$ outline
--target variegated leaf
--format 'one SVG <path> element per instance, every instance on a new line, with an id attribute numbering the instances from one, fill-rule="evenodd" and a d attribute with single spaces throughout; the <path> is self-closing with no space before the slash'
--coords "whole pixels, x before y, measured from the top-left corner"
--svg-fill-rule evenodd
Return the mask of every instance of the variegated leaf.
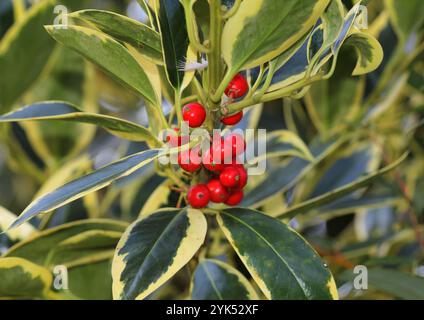
<path id="1" fill-rule="evenodd" d="M 225 235 L 263 293 L 267 298 L 276 300 L 281 299 L 287 300 L 298 299 L 304 300 L 325 299 L 338 299 L 337 287 L 331 273 L 315 251 L 301 236 L 284 224 L 258 211 L 244 208 L 223 209 L 217 217 L 218 222 Z"/>
<path id="2" fill-rule="evenodd" d="M 157 138 L 153 136 L 149 130 L 135 123 L 122 119 L 110 116 L 86 112 L 82 111 L 70 103 L 58 101 L 46 101 L 32 104 L 4 115 L 0 116 L 0 123 L 5 122 L 13 122 L 34 121 L 49 120 L 77 122 L 92 124 L 102 127 L 111 133 L 121 138 L 133 141 L 145 141 L 152 145 L 158 147 L 160 143 Z"/>
<path id="3" fill-rule="evenodd" d="M 20 299 L 27 298 L 47 298 L 48 293 L 52 285 L 53 277 L 49 270 L 24 259 L 18 258 L 0 258 L 0 298 Z"/>
<path id="4" fill-rule="evenodd" d="M 236 269 L 221 261 L 213 259 L 205 259 L 200 262 L 194 273 L 191 297 L 194 300 L 256 300 L 258 297 L 254 289 L 247 279 Z"/>
<path id="5" fill-rule="evenodd" d="M 228 20 L 224 27 L 222 50 L 224 58 L 230 70 L 229 73 L 234 74 L 240 69 L 246 69 L 254 67 L 273 59 L 293 45 L 311 29 L 325 9 L 330 0 L 309 0 L 300 2 L 296 0 L 244 0 L 241 4 L 236 14 Z"/>
<path id="6" fill-rule="evenodd" d="M 127 42 L 139 50 L 141 54 L 148 57 L 157 63 L 163 64 L 160 36 L 155 30 L 137 21 L 109 11 L 89 9 L 90 10 L 81 10 L 70 14 L 70 17 L 85 21 L 99 29 L 105 33 L 120 41 Z"/>
<path id="7" fill-rule="evenodd" d="M 101 32 L 84 27 L 76 26 L 69 26 L 65 29 L 60 29 L 53 26 L 47 26 L 46 29 L 55 40 L 75 50 L 94 63 L 103 69 L 117 80 L 143 97 L 154 105 L 158 105 L 157 97 L 151 83 L 146 74 L 138 62 L 124 46 L 109 36 Z"/>
<path id="8" fill-rule="evenodd" d="M 134 154 L 101 168 L 87 175 L 72 181 L 34 200 L 21 214 L 9 228 L 14 228 L 29 220 L 38 214 L 51 211 L 80 198 L 87 194 L 103 188 L 107 186 L 117 179 L 127 176 L 154 160 L 159 156 L 159 151 L 156 149 L 149 150 Z"/>
<path id="9" fill-rule="evenodd" d="M 207 227 L 206 220 L 202 212 L 192 209 L 166 209 L 154 213 L 133 223 L 124 234 L 117 247 L 112 267 L 113 285 L 113 293 L 114 299 L 123 299 L 127 300 L 138 299 L 144 299 L 168 280 L 185 265 L 189 262 L 203 243 L 206 235 Z"/>

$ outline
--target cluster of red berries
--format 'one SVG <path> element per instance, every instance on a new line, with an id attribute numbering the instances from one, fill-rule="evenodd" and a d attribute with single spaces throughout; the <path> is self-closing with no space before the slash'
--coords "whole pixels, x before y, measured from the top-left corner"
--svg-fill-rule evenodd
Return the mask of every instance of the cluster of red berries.
<path id="1" fill-rule="evenodd" d="M 243 190 L 247 183 L 248 177 L 246 169 L 242 165 L 237 163 L 237 157 L 245 151 L 246 145 L 244 138 L 236 134 L 231 134 L 223 138 L 222 137 L 214 138 L 208 150 L 202 154 L 199 146 L 189 150 L 180 152 L 178 159 L 179 166 L 184 170 L 191 173 L 198 171 L 203 167 L 207 170 L 209 179 L 208 183 L 193 185 L 188 192 L 187 197 L 188 204 L 194 208 L 205 208 L 210 202 L 217 203 L 224 203 L 231 206 L 238 205 L 242 200 L 244 195 Z M 205 108 L 200 103 L 191 103 L 183 106 L 183 120 L 188 123 L 190 128 L 197 128 L 203 125 L 207 115 Z M 224 93 L 231 99 L 237 99 L 243 97 L 247 92 L 249 88 L 246 80 L 240 73 L 233 78 Z M 226 125 L 234 125 L 240 122 L 243 117 L 243 112 L 221 118 L 221 122 Z M 171 144 L 180 146 L 185 138 L 178 136 L 177 140 Z M 171 139 L 167 137 L 168 142 Z"/>
<path id="2" fill-rule="evenodd" d="M 205 184 L 198 184 L 191 187 L 187 195 L 188 203 L 195 208 L 202 208 L 207 206 L 210 201 L 214 203 L 224 203 L 231 206 L 235 206 L 241 202 L 243 198 L 243 188 L 246 186 L 248 178 L 247 172 L 243 165 L 237 163 L 237 157 L 245 151 L 246 144 L 243 138 L 236 134 L 232 134 L 218 141 L 214 141 L 209 149 L 201 156 L 197 148 L 184 152 L 179 155 L 178 161 L 181 168 L 189 172 L 193 172 L 199 170 L 202 166 L 207 169 L 209 181 Z M 228 154 L 233 155 L 228 159 Z"/>
<path id="3" fill-rule="evenodd" d="M 244 167 L 240 165 L 232 165 L 226 167 L 220 174 L 214 177 L 205 184 L 198 184 L 190 188 L 190 189 L 187 195 L 187 202 L 194 208 L 205 208 L 210 202 L 217 203 L 224 203 L 230 206 L 236 206 L 242 201 L 244 196 L 243 189 L 247 182 L 247 173 Z"/>

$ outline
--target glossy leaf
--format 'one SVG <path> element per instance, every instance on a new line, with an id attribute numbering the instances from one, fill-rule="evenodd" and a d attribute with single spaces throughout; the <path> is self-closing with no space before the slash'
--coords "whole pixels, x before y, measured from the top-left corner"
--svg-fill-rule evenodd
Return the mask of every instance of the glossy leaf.
<path id="1" fill-rule="evenodd" d="M 102 127 L 111 133 L 121 138 L 133 141 L 145 141 L 154 146 L 158 146 L 159 142 L 157 138 L 153 136 L 149 130 L 135 123 L 114 117 L 99 114 L 84 112 L 72 105 L 66 102 L 54 101 L 46 101 L 33 104 L 11 112 L 5 115 L 0 116 L 0 123 L 5 122 L 16 122 L 40 120 L 77 122 L 93 124 Z"/>
<path id="2" fill-rule="evenodd" d="M 273 91 L 287 86 L 305 78 L 307 76 L 311 77 L 317 74 L 326 64 L 333 57 L 335 57 L 333 64 L 337 62 L 337 56 L 345 40 L 348 36 L 359 10 L 359 6 L 353 7 L 346 17 L 343 16 L 344 12 L 339 0 L 333 0 L 323 15 L 322 19 L 322 23 L 318 23 L 308 35 L 302 38 L 291 48 L 275 59 L 275 70 L 272 76 L 271 84 L 268 91 Z"/>
<path id="3" fill-rule="evenodd" d="M 122 235 L 121 231 L 89 230 L 68 238 L 58 243 L 56 247 L 51 250 L 46 260 L 45 264 L 50 266 L 61 265 L 65 265 L 69 263 L 75 264 L 79 261 L 89 261 L 101 256 L 108 256 L 111 258 L 118 242 Z"/>
<path id="4" fill-rule="evenodd" d="M 424 300 L 424 279 L 421 277 L 415 276 L 402 271 L 378 268 L 369 268 L 367 274 L 369 287 L 388 294 L 394 297 L 406 300 Z M 351 272 L 342 273 L 342 278 L 351 281 L 356 275 Z"/>
<path id="5" fill-rule="evenodd" d="M 117 247 L 112 267 L 113 287 L 113 293 L 114 299 L 123 299 L 128 300 L 145 298 L 169 279 L 184 266 L 188 263 L 203 243 L 206 235 L 207 227 L 206 220 L 202 212 L 192 209 L 170 209 L 159 211 L 133 223 L 124 234 Z"/>
<path id="6" fill-rule="evenodd" d="M 383 50 L 380 44 L 377 39 L 367 33 L 353 32 L 345 42 L 345 46 L 352 46 L 355 48 L 358 58 L 356 66 L 352 74 L 354 76 L 366 74 L 376 70 L 380 65 L 383 60 Z"/>
<path id="7" fill-rule="evenodd" d="M 1 40 L 0 45 L 0 68 L 1 72 L 0 81 L 0 112 L 5 112 L 9 111 L 18 98 L 31 86 L 41 73 L 44 68 L 55 45 L 42 26 L 53 21 L 53 9 L 55 4 L 55 0 L 47 0 L 40 2 L 32 7 L 19 22 L 15 23 Z"/>
<path id="8" fill-rule="evenodd" d="M 218 260 L 206 259 L 199 263 L 194 273 L 191 298 L 194 300 L 254 300 L 258 299 L 258 297 L 252 286 L 248 281 L 238 270 L 223 262 Z"/>
<path id="9" fill-rule="evenodd" d="M 265 156 L 267 160 L 277 157 L 289 156 L 293 156 L 305 159 L 312 162 L 314 158 L 308 148 L 302 140 L 294 133 L 290 131 L 286 130 L 278 130 L 267 134 L 266 140 L 266 154 L 256 157 L 254 161 L 261 161 Z M 252 152 L 253 155 L 254 150 L 249 151 L 249 149 L 254 148 L 254 144 L 248 144 L 247 149 L 247 153 Z M 253 161 L 248 161 L 251 163 Z"/>
<path id="10" fill-rule="evenodd" d="M 117 179 L 127 176 L 149 163 L 158 157 L 159 151 L 155 149 L 151 149 L 143 152 L 137 153 L 110 164 L 95 171 L 87 175 L 72 181 L 57 189 L 40 197 L 32 202 L 21 214 L 9 228 L 14 228 L 29 220 L 38 214 L 51 211 L 80 198 L 87 194 L 103 188 L 107 186 Z"/>
<path id="11" fill-rule="evenodd" d="M 68 281 L 69 289 L 72 293 L 74 295 L 81 299 L 94 300 L 112 300 L 112 288 L 111 265 L 112 258 L 108 257 L 107 259 L 102 259 L 91 261 L 86 263 L 68 266 Z"/>
<path id="12" fill-rule="evenodd" d="M 52 37 L 60 43 L 75 50 L 92 62 L 100 67 L 117 80 L 143 97 L 148 101 L 156 105 L 157 99 L 153 87 L 142 68 L 137 61 L 124 46 L 109 36 L 101 32 L 84 27 L 74 26 L 70 26 L 66 29 L 59 29 L 52 26 L 47 26 L 46 29 Z"/>
<path id="13" fill-rule="evenodd" d="M 370 269 L 368 273 L 369 279 L 369 285 L 376 288 L 381 291 L 386 292 L 396 297 L 407 300 L 424 300 L 424 278 L 415 276 L 406 273 L 394 270 L 380 269 Z"/>
<path id="14" fill-rule="evenodd" d="M 336 151 L 342 145 L 343 141 L 337 141 L 310 147 L 310 150 L 315 159 L 314 161 L 310 163 L 303 159 L 295 158 L 287 164 L 283 164 L 271 169 L 267 172 L 267 176 L 272 177 L 272 182 L 267 179 L 260 183 L 247 193 L 240 206 L 251 206 L 256 208 L 278 193 L 283 193 L 292 187 L 311 170 L 318 165 L 330 154 Z"/>
<path id="15" fill-rule="evenodd" d="M 80 19 L 89 23 L 119 41 L 127 42 L 139 50 L 144 55 L 150 58 L 154 61 L 163 64 L 160 36 L 156 31 L 140 22 L 112 12 L 103 10 L 91 10 L 82 10 L 70 14 L 70 17 Z"/>
<path id="16" fill-rule="evenodd" d="M 332 190 L 327 193 L 320 195 L 289 208 L 279 215 L 278 214 L 278 218 L 288 218 L 293 217 L 298 214 L 300 214 L 317 207 L 327 204 L 344 196 L 348 195 L 357 190 L 361 188 L 365 187 L 369 185 L 374 181 L 383 175 L 391 171 L 401 164 L 406 158 L 408 154 L 404 154 L 402 157 L 393 163 L 377 171 L 364 176 L 352 182 Z"/>
<path id="17" fill-rule="evenodd" d="M 0 298 L 15 298 L 13 299 L 22 298 L 45 298 L 52 285 L 53 277 L 49 270 L 24 259 L 18 258 L 0 258 Z"/>
<path id="18" fill-rule="evenodd" d="M 193 73 L 181 71 L 181 65 L 183 65 L 191 59 L 193 59 L 193 55 L 190 54 L 189 42 L 186 24 L 184 9 L 182 5 L 179 1 L 169 0 L 154 0 L 154 6 L 158 25 L 160 29 L 165 67 L 168 79 L 171 84 L 176 90 L 181 92 L 187 85 L 187 79 L 192 77 Z"/>
<path id="19" fill-rule="evenodd" d="M 18 243 L 9 249 L 5 254 L 6 257 L 18 257 L 26 259 L 34 263 L 42 265 L 46 265 L 48 258 L 57 247 L 59 243 L 72 239 L 88 232 L 124 232 L 128 224 L 116 221 L 103 219 L 92 219 L 90 220 L 85 220 L 68 223 L 63 225 L 42 231 L 33 236 L 32 237 Z"/>
<path id="20" fill-rule="evenodd" d="M 345 214 L 349 214 L 358 210 L 369 209 L 374 209 L 397 204 L 402 200 L 400 198 L 389 194 L 377 195 L 365 195 L 361 197 L 357 198 L 354 194 L 352 195 L 346 196 L 322 206 L 320 206 L 304 213 L 309 216 L 318 216 L 324 220 Z"/>
<path id="21" fill-rule="evenodd" d="M 64 165 L 49 176 L 40 187 L 34 197 L 37 198 L 42 195 L 50 192 L 80 176 L 89 171 L 93 169 L 93 162 L 88 155 L 82 155 L 82 156 L 71 161 Z"/>
<path id="22" fill-rule="evenodd" d="M 265 215 L 258 211 L 242 208 L 223 209 L 217 217 L 220 226 L 225 235 L 261 290 L 267 298 L 275 300 L 280 299 L 288 300 L 295 299 L 309 300 L 318 299 L 338 299 L 336 284 L 330 272 L 318 255 L 313 249 L 301 236 L 284 224 L 275 219 Z"/>
<path id="23" fill-rule="evenodd" d="M 311 29 L 325 9 L 330 0 L 310 0 L 301 2 L 294 0 L 245 0 L 241 4 L 239 9 L 235 15 L 228 20 L 224 27 L 223 34 L 223 41 L 222 50 L 224 58 L 232 74 L 241 69 L 253 68 L 274 58 L 289 48 L 305 34 Z"/>
<path id="24" fill-rule="evenodd" d="M 322 170 L 322 174 L 310 194 L 307 195 L 308 198 L 312 198 L 316 197 L 353 182 L 362 177 L 370 174 L 378 169 L 381 160 L 380 151 L 376 146 L 367 143 L 361 146 L 355 148 L 350 153 L 336 159 L 326 170 Z"/>

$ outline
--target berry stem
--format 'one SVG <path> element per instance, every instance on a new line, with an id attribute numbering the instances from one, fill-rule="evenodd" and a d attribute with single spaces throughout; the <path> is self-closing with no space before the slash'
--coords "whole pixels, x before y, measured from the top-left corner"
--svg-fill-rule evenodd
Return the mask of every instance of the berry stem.
<path id="1" fill-rule="evenodd" d="M 198 96 L 198 97 L 203 105 L 206 105 L 207 99 L 206 100 L 206 95 L 201 83 L 200 83 L 196 77 L 195 75 L 193 78 L 193 82 L 194 88 Z"/>
<path id="2" fill-rule="evenodd" d="M 209 103 L 208 105 L 210 110 L 214 110 L 219 108 L 219 99 L 213 99 L 221 80 L 222 74 L 221 47 L 222 28 L 223 28 L 222 22 L 221 7 L 221 0 L 210 0 L 210 47 L 211 51 L 208 55 L 208 61 L 209 65 L 208 72 L 209 82 L 208 80 L 209 92 Z M 211 119 L 211 124 L 215 124 L 215 118 L 216 114 L 212 111 L 210 115 Z"/>
<path id="3" fill-rule="evenodd" d="M 180 91 L 176 90 L 174 92 L 174 108 L 175 108 L 178 121 L 178 127 L 181 127 L 181 124 L 183 120 L 182 110 L 181 99 Z"/>
<path id="4" fill-rule="evenodd" d="M 307 79 L 305 79 L 284 88 L 268 93 L 264 94 L 259 100 L 254 96 L 232 104 L 228 105 L 224 108 L 220 111 L 224 114 L 233 114 L 238 112 L 249 106 L 259 103 L 267 102 L 282 98 L 291 96 L 294 92 L 319 80 L 322 78 L 322 75 L 318 75 Z"/>
<path id="5" fill-rule="evenodd" d="M 246 97 L 246 99 L 251 98 L 256 91 L 259 87 L 262 82 L 263 77 L 265 73 L 265 68 L 264 64 L 261 64 L 260 67 L 259 73 L 257 78 L 254 84 L 251 88 L 249 92 Z"/>

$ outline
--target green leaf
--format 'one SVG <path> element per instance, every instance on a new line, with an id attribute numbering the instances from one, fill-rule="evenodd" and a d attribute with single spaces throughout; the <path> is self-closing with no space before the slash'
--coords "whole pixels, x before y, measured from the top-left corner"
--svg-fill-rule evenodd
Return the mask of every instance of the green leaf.
<path id="1" fill-rule="evenodd" d="M 40 265 L 46 265 L 48 257 L 55 250 L 59 243 L 78 236 L 87 232 L 124 232 L 128 224 L 121 222 L 112 220 L 100 219 L 93 219 L 89 220 L 85 220 L 68 223 L 49 229 L 40 232 L 30 238 L 20 242 L 10 248 L 5 254 L 6 257 L 18 257 L 23 258 Z"/>
<path id="2" fill-rule="evenodd" d="M 305 159 L 313 162 L 314 158 L 305 143 L 301 140 L 299 136 L 292 132 L 287 130 L 278 130 L 267 134 L 266 141 L 266 154 L 260 156 L 254 159 L 256 161 L 254 162 L 264 160 L 261 158 L 265 158 L 268 160 L 276 157 L 289 156 L 293 156 Z M 252 144 L 248 144 L 248 149 L 255 146 Z"/>
<path id="3" fill-rule="evenodd" d="M 402 299 L 409 300 L 424 300 L 424 279 L 421 277 L 415 276 L 401 271 L 378 268 L 368 268 L 368 282 L 370 287 L 389 294 L 392 296 Z M 346 280 L 353 281 L 353 277 L 357 276 L 350 271 L 342 274 L 341 278 Z"/>
<path id="4" fill-rule="evenodd" d="M 302 79 L 305 77 L 307 69 L 309 65 L 308 48 L 309 43 L 313 38 L 312 33 L 305 37 L 301 38 L 296 44 L 272 61 L 275 63 L 275 70 L 272 75 L 270 86 L 266 91 L 273 91 L 285 87 Z M 264 76 L 269 76 L 267 71 Z M 262 87 L 264 83 L 262 83 L 260 87 Z"/>
<path id="5" fill-rule="evenodd" d="M 376 288 L 381 291 L 386 292 L 396 297 L 407 300 L 424 300 L 424 278 L 415 276 L 402 272 L 393 270 L 377 269 L 370 269 L 368 272 L 369 281 L 369 285 Z"/>
<path id="6" fill-rule="evenodd" d="M 106 259 L 101 259 L 83 264 L 67 266 L 68 270 L 68 283 L 70 291 L 79 298 L 89 300 L 112 300 L 112 278 L 110 270 L 111 270 L 112 258 L 108 258 Z"/>
<path id="7" fill-rule="evenodd" d="M 179 1 L 169 0 L 154 0 L 156 16 L 160 31 L 164 58 L 168 80 L 175 89 L 180 92 L 187 86 L 193 75 L 193 72 L 186 72 L 180 69 L 181 65 L 190 61 L 195 63 L 196 56 L 191 53 L 186 25 L 185 14 L 183 6 Z"/>
<path id="8" fill-rule="evenodd" d="M 323 15 L 321 24 L 317 24 L 309 34 L 302 38 L 288 50 L 274 60 L 275 66 L 270 87 L 269 86 L 268 91 L 274 91 L 280 89 L 297 82 L 307 77 L 315 76 L 326 64 L 333 56 L 337 57 L 341 47 L 349 33 L 358 14 L 359 6 L 353 7 L 349 13 L 344 18 L 344 10 L 342 5 L 339 0 L 333 0 Z M 336 64 L 337 58 L 331 63 Z"/>
<path id="9" fill-rule="evenodd" d="M 303 159 L 297 158 L 294 159 L 287 164 L 280 165 L 268 171 L 267 176 L 272 178 L 272 180 L 266 179 L 260 183 L 247 193 L 240 206 L 249 206 L 258 207 L 276 194 L 285 192 L 295 185 L 298 181 L 330 155 L 337 151 L 344 143 L 347 138 L 343 136 L 339 141 L 322 144 L 310 148 L 311 152 L 315 159 L 312 163 L 309 162 Z"/>
<path id="10" fill-rule="evenodd" d="M 332 0 L 326 10 L 322 16 L 322 23 L 323 27 L 324 35 L 323 47 L 326 48 L 330 47 L 337 39 L 341 33 L 343 27 L 345 22 L 343 17 L 344 13 L 344 8 L 343 4 L 341 0 Z"/>
<path id="11" fill-rule="evenodd" d="M 150 58 L 157 63 L 163 64 L 160 36 L 156 31 L 142 23 L 137 21 L 109 11 L 99 10 L 83 10 L 72 13 L 68 16 L 85 21 L 99 29 L 103 32 L 111 36 L 117 40 L 128 43 L 136 48 L 144 55 Z"/>
<path id="12" fill-rule="evenodd" d="M 267 299 L 283 299 L 287 300 L 298 299 L 306 300 L 321 299 L 338 299 L 337 288 L 330 272 L 318 255 L 313 249 L 301 236 L 284 224 L 275 219 L 265 215 L 260 212 L 245 208 L 232 208 L 221 211 L 217 218 L 219 225 L 241 260 Z"/>
<path id="13" fill-rule="evenodd" d="M 345 45 L 354 47 L 358 57 L 357 63 L 355 68 L 352 74 L 354 76 L 366 74 L 376 70 L 379 67 L 383 60 L 384 53 L 382 47 L 376 38 L 366 33 L 354 32 L 346 39 Z"/>
<path id="14" fill-rule="evenodd" d="M 358 198 L 353 195 L 348 195 L 350 196 L 343 197 L 337 200 L 331 202 L 326 205 L 320 206 L 303 213 L 308 216 L 319 216 L 320 219 L 326 220 L 342 215 L 351 213 L 361 209 L 375 209 L 388 206 L 393 205 L 400 202 L 401 198 L 391 195 L 366 195 Z"/>
<path id="15" fill-rule="evenodd" d="M 149 130 L 135 123 L 125 120 L 110 116 L 92 113 L 84 112 L 69 103 L 57 101 L 47 101 L 33 104 L 11 112 L 0 117 L 0 123 L 5 122 L 13 122 L 41 120 L 49 120 L 77 122 L 93 124 L 101 127 L 113 134 L 121 138 L 133 141 L 145 141 L 151 145 L 158 147 L 160 143 L 157 138 L 153 136 Z"/>
<path id="16" fill-rule="evenodd" d="M 289 208 L 276 217 L 279 218 L 291 218 L 297 215 L 308 211 L 320 206 L 330 203 L 335 200 L 347 195 L 359 189 L 367 186 L 380 177 L 396 168 L 398 166 L 407 158 L 408 154 L 404 154 L 403 156 L 393 163 L 375 172 L 371 173 L 352 182 L 332 190 L 324 194 L 319 195 L 313 198 L 298 204 Z"/>
<path id="17" fill-rule="evenodd" d="M 230 70 L 230 74 L 236 73 L 240 69 L 247 69 L 257 66 L 273 59 L 291 47 L 311 29 L 325 9 L 330 0 L 307 0 L 303 1 L 291 0 L 244 0 L 236 14 L 228 20 L 224 27 L 222 38 L 223 39 L 222 50 L 224 58 Z"/>
<path id="18" fill-rule="evenodd" d="M 337 156 L 336 160 L 330 163 L 329 167 L 321 169 L 319 179 L 312 190 L 307 196 L 309 198 L 313 198 L 329 192 L 333 190 L 349 184 L 364 176 L 376 171 L 379 166 L 381 158 L 380 149 L 372 144 L 366 143 L 354 148 L 349 154 L 341 156 Z"/>
<path id="19" fill-rule="evenodd" d="M 13 25 L 8 31 L 0 43 L 0 68 L 1 72 L 0 81 L 0 112 L 7 112 L 26 90 L 31 86 L 41 73 L 44 68 L 55 45 L 43 28 L 43 25 L 53 21 L 53 8 L 55 4 L 55 0 L 45 0 L 31 7 L 24 17 Z"/>
<path id="20" fill-rule="evenodd" d="M 193 285 L 191 297 L 194 300 L 257 300 L 258 296 L 253 288 L 246 278 L 236 269 L 221 261 L 212 259 L 205 259 L 199 263 L 195 271 L 193 279 Z"/>
<path id="21" fill-rule="evenodd" d="M 72 181 L 59 188 L 36 199 L 26 208 L 9 228 L 14 228 L 29 220 L 38 214 L 51 211 L 62 206 L 78 199 L 89 193 L 99 190 L 107 186 L 117 179 L 127 176 L 149 163 L 159 156 L 159 150 L 153 149 L 131 155 L 101 168 L 87 175 Z"/>
<path id="22" fill-rule="evenodd" d="M 18 258 L 0 258 L 0 298 L 45 298 L 47 293 L 49 292 L 53 281 L 53 278 L 49 270 L 24 259 Z"/>
<path id="23" fill-rule="evenodd" d="M 68 238 L 58 243 L 56 247 L 51 250 L 45 264 L 50 265 L 48 266 L 62 265 L 69 263 L 75 264 L 79 261 L 84 261 L 94 259 L 99 256 L 108 256 L 113 257 L 113 253 L 119 240 L 121 237 L 123 232 L 117 231 L 89 230 Z"/>
<path id="24" fill-rule="evenodd" d="M 385 4 L 390 17 L 392 23 L 396 32 L 402 43 L 406 43 L 412 34 L 419 31 L 419 28 L 423 26 L 424 22 L 424 15 L 421 13 L 424 12 L 424 2 L 420 0 L 410 0 L 406 1 L 402 0 L 385 0 Z"/>
<path id="25" fill-rule="evenodd" d="M 84 27 L 74 26 L 70 26 L 66 29 L 59 29 L 52 26 L 46 26 L 46 29 L 55 40 L 64 45 L 78 52 L 112 76 L 117 80 L 143 97 L 148 101 L 156 105 L 158 104 L 156 95 L 153 87 L 145 72 L 137 61 L 124 46 L 109 36 L 101 32 Z"/>
<path id="26" fill-rule="evenodd" d="M 133 223 L 124 234 L 117 247 L 112 267 L 113 287 L 113 293 L 114 299 L 123 299 L 128 300 L 145 298 L 168 280 L 184 266 L 188 263 L 203 243 L 206 235 L 207 227 L 206 220 L 202 212 L 192 209 L 169 209 L 159 211 Z"/>

